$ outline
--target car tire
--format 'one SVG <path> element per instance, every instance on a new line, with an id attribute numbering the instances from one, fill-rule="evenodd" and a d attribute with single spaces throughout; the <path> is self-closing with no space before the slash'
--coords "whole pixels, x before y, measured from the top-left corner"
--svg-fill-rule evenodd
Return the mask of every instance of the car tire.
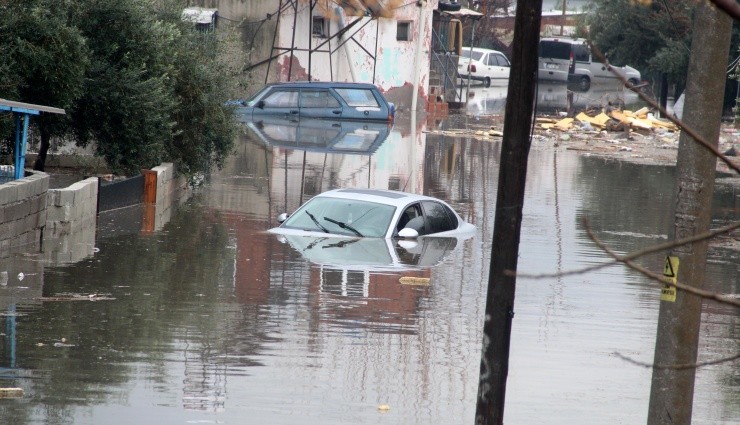
<path id="1" fill-rule="evenodd" d="M 581 91 L 587 91 L 590 87 L 590 81 L 589 77 L 585 76 L 581 76 L 578 80 L 578 86 Z"/>
<path id="2" fill-rule="evenodd" d="M 490 77 L 486 77 L 484 80 L 484 87 L 490 87 L 491 85 L 491 81 Z"/>

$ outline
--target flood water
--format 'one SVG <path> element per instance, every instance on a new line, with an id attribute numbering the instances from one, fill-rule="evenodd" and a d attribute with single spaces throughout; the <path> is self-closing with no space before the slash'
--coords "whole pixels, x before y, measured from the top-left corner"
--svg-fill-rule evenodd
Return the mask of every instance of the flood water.
<path id="1" fill-rule="evenodd" d="M 0 399 L 0 424 L 472 424 L 475 411 L 487 282 L 497 184 L 499 143 L 424 133 L 422 124 L 412 127 L 397 125 L 383 143 L 357 143 L 354 154 L 280 148 L 250 134 L 239 138 L 234 156 L 157 231 L 142 231 L 140 207 L 100 215 L 93 255 L 65 263 L 28 255 L 14 258 L 7 284 L 0 288 L 0 387 L 22 387 L 24 397 Z M 552 278 L 518 279 L 505 413 L 506 424 L 644 424 L 647 415 L 651 370 L 621 360 L 620 355 L 648 364 L 653 358 L 660 290 L 645 278 L 623 267 L 613 266 L 589 273 Z M 520 272 L 534 274 L 566 271 L 608 261 L 588 237 L 582 221 L 587 218 L 597 237 L 622 254 L 665 241 L 671 225 L 672 168 L 626 164 L 549 148 L 536 141 L 530 155 L 519 263 Z M 398 189 L 445 198 L 478 232 L 434 266 L 406 271 L 373 271 L 372 267 L 323 267 L 264 230 L 276 225 L 274 217 L 326 189 L 349 186 Z M 740 376 L 736 362 L 703 367 L 696 374 L 694 424 L 740 424 Z M 699 351 L 700 362 L 736 355 L 740 346 L 740 320 L 735 309 L 705 301 Z M 714 248 L 711 253 L 707 287 L 720 292 L 739 293 L 739 253 Z M 720 186 L 715 201 L 715 226 L 738 218 L 735 191 Z M 70 294 L 97 294 L 98 301 L 39 300 Z M 641 264 L 659 272 L 664 264 L 662 254 L 642 259 Z M 430 277 L 429 285 L 403 285 L 401 276 Z"/>

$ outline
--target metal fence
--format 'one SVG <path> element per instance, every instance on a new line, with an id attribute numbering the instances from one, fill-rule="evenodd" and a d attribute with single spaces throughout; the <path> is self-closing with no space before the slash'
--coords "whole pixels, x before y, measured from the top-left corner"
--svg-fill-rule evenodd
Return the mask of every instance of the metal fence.
<path id="1" fill-rule="evenodd" d="M 99 189 L 98 208 L 98 213 L 139 204 L 143 202 L 144 188 L 144 176 L 140 175 L 123 180 L 108 183 L 101 181 Z"/>
<path id="2" fill-rule="evenodd" d="M 15 167 L 11 165 L 0 165 L 0 184 L 2 184 L 16 180 L 15 179 Z"/>

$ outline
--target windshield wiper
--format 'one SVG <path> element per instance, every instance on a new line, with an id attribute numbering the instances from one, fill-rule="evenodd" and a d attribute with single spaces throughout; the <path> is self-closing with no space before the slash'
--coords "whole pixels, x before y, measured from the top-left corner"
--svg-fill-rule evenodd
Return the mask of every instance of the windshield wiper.
<path id="1" fill-rule="evenodd" d="M 306 214 L 308 215 L 318 228 L 319 228 L 326 233 L 330 233 L 330 231 L 326 228 L 320 224 L 320 222 L 316 219 L 314 215 L 312 214 L 307 210 L 306 209 Z"/>
<path id="2" fill-rule="evenodd" d="M 363 235 L 356 229 L 350 225 L 344 223 L 327 217 L 323 217 L 323 219 L 337 225 L 343 229 L 351 231 L 359 237 L 363 237 Z"/>

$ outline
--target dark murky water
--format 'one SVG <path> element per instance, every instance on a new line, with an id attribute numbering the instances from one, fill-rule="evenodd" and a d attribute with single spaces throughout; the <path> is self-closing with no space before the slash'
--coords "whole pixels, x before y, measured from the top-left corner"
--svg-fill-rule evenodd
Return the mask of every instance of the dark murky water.
<path id="1" fill-rule="evenodd" d="M 174 215 L 160 232 L 141 232 L 141 209 L 135 208 L 100 217 L 94 255 L 69 264 L 43 262 L 32 256 L 13 259 L 7 285 L 1 288 L 0 387 L 23 387 L 24 398 L 0 400 L 0 423 L 13 424 L 473 424 L 477 389 L 482 327 L 498 171 L 498 143 L 435 136 L 398 125 L 385 142 L 365 154 L 344 155 L 281 149 L 244 137 L 226 167 Z M 506 424 L 629 424 L 646 422 L 651 370 L 624 362 L 617 353 L 644 362 L 652 362 L 660 291 L 641 276 L 617 266 L 582 275 L 518 281 L 506 410 Z M 531 153 L 519 267 L 526 274 L 571 270 L 607 260 L 588 238 L 581 220 L 587 217 L 597 236 L 621 253 L 664 241 L 671 225 L 672 169 L 628 164 L 535 147 Z M 444 198 L 479 229 L 476 237 L 454 250 L 438 266 L 410 272 L 334 269 L 310 263 L 301 254 L 266 232 L 279 212 L 295 208 L 314 193 L 340 186 L 397 188 Z M 694 419 L 696 424 L 740 423 L 740 377 L 736 363 L 701 368 L 697 374 Z M 707 302 L 704 310 L 699 359 L 710 360 L 736 354 L 740 345 L 738 311 Z M 722 292 L 739 292 L 740 261 L 736 252 L 712 251 L 709 287 Z M 730 188 L 716 195 L 717 222 L 738 217 Z M 33 298 L 95 293 L 116 299 L 95 301 L 40 301 Z M 407 275 L 430 277 L 429 286 L 401 285 L 398 278 Z M 661 255 L 641 261 L 654 270 L 662 270 Z"/>

